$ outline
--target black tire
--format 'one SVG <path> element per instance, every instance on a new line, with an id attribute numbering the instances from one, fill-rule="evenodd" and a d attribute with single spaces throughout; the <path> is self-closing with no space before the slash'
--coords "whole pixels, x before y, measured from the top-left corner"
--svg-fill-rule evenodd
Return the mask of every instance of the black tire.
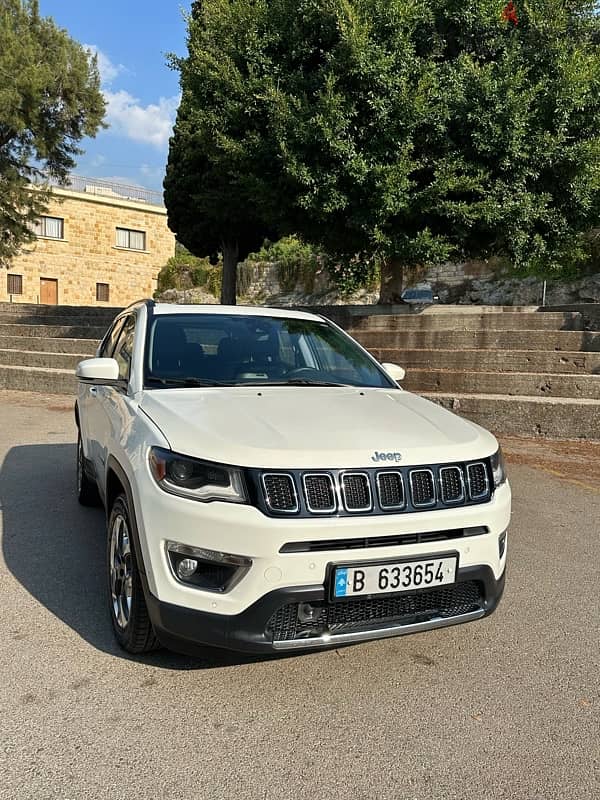
<path id="1" fill-rule="evenodd" d="M 77 474 L 77 480 L 76 484 L 77 492 L 77 499 L 81 505 L 91 507 L 100 505 L 100 499 L 96 483 L 87 476 L 84 467 L 84 457 L 81 436 L 78 432 L 77 449 L 77 462 L 76 466 Z"/>
<path id="2" fill-rule="evenodd" d="M 132 532 L 132 519 L 125 494 L 121 494 L 115 499 L 109 516 L 107 538 L 107 574 L 109 611 L 116 638 L 121 647 L 130 653 L 136 654 L 147 653 L 159 648 L 160 644 L 156 637 L 149 617 L 137 562 Z"/>

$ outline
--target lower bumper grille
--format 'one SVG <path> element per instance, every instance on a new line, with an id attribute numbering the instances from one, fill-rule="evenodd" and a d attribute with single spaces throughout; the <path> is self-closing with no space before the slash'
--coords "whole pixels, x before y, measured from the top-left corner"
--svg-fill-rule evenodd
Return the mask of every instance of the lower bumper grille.
<path id="1" fill-rule="evenodd" d="M 270 618 L 266 628 L 273 635 L 273 642 L 290 641 L 321 636 L 326 632 L 333 637 L 337 634 L 356 632 L 385 627 L 392 627 L 423 622 L 436 618 L 449 618 L 480 610 L 483 606 L 482 585 L 476 581 L 467 581 L 446 587 L 380 598 L 358 598 L 334 603 L 322 602 L 308 604 L 294 603 L 283 606 Z"/>

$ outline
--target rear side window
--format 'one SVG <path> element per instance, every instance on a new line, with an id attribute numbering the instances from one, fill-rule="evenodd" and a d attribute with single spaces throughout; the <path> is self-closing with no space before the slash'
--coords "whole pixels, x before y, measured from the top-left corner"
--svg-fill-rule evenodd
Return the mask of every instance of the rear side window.
<path id="1" fill-rule="evenodd" d="M 129 380 L 130 375 L 133 352 L 135 328 L 135 317 L 130 314 L 126 319 L 120 335 L 114 350 L 113 357 L 117 362 L 119 366 L 119 378 L 123 380 Z"/>
<path id="2" fill-rule="evenodd" d="M 106 335 L 99 350 L 98 357 L 105 358 L 112 357 L 117 339 L 122 329 L 125 320 L 121 318 L 113 324 L 113 326 Z"/>

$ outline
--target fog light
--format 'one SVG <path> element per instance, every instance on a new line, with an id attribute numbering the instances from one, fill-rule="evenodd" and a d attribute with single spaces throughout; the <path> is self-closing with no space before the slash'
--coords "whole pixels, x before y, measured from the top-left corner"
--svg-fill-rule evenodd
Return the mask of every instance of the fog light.
<path id="1" fill-rule="evenodd" d="M 318 618 L 320 612 L 320 608 L 314 606 L 308 603 L 301 603 L 298 607 L 297 615 L 298 619 L 301 623 L 306 623 L 314 621 Z"/>
<path id="2" fill-rule="evenodd" d="M 167 556 L 173 575 L 178 581 L 205 591 L 222 593 L 230 590 L 241 580 L 251 567 L 252 560 L 244 556 L 235 555 L 189 545 L 172 541 L 165 541 Z"/>
<path id="3" fill-rule="evenodd" d="M 185 580 L 189 578 L 193 575 L 196 570 L 198 566 L 198 560 L 191 558 L 185 558 L 181 560 L 177 566 L 177 574 L 180 579 Z"/>

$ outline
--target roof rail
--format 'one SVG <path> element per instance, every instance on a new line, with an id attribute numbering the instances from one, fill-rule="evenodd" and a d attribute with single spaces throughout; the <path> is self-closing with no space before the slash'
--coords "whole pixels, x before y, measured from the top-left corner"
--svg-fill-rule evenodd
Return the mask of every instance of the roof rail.
<path id="1" fill-rule="evenodd" d="M 138 305 L 145 305 L 148 307 L 152 307 L 157 304 L 154 299 L 150 298 L 143 298 L 132 302 L 122 310 L 124 311 Z"/>

